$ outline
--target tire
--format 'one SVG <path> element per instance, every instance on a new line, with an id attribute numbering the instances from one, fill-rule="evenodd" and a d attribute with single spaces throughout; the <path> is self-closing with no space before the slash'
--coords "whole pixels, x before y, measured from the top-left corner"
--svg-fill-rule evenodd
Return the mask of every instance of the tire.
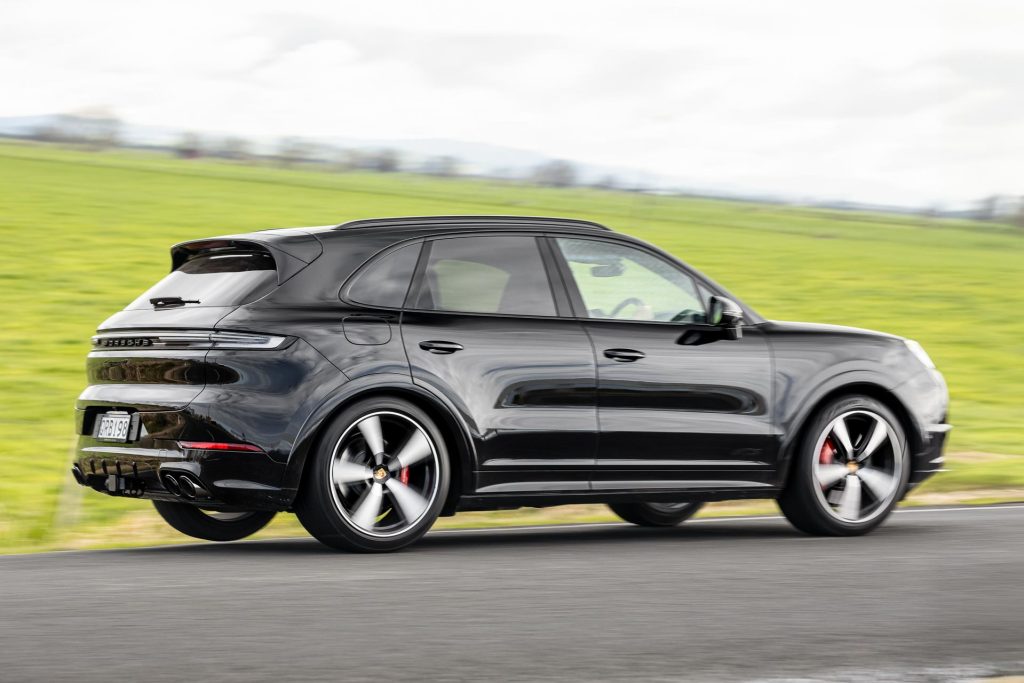
<path id="1" fill-rule="evenodd" d="M 891 513 L 905 490 L 910 472 L 910 467 L 905 430 L 896 415 L 882 403 L 868 396 L 852 395 L 833 400 L 819 411 L 805 429 L 794 457 L 789 481 L 777 501 L 787 519 L 799 530 L 812 535 L 850 536 L 867 533 L 883 522 Z"/>
<path id="2" fill-rule="evenodd" d="M 191 504 L 160 501 L 153 501 L 156 510 L 171 527 L 188 536 L 205 540 L 221 542 L 235 541 L 249 536 L 266 526 L 277 513 L 270 511 L 227 512 L 207 511 Z"/>
<path id="3" fill-rule="evenodd" d="M 412 403 L 396 398 L 381 397 L 362 401 L 347 408 L 327 425 L 307 463 L 301 491 L 294 507 L 299 520 L 311 535 L 326 545 L 336 549 L 358 552 L 386 552 L 402 548 L 421 538 L 436 521 L 447 495 L 450 478 L 449 456 L 440 430 L 427 414 Z"/>
<path id="4" fill-rule="evenodd" d="M 640 526 L 651 527 L 670 527 L 678 525 L 691 517 L 704 506 L 702 502 L 692 502 L 688 503 L 617 503 L 609 504 L 610 509 L 623 520 Z"/>

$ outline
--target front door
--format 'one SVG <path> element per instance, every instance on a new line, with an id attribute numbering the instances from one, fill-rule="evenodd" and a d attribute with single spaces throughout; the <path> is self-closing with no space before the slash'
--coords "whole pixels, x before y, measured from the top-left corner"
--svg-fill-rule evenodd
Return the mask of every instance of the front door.
<path id="1" fill-rule="evenodd" d="M 477 492 L 487 494 L 574 491 L 586 490 L 596 455 L 596 385 L 594 361 L 589 339 L 580 322 L 566 317 L 560 319 L 537 236 L 493 234 L 439 238 L 428 242 L 402 317 L 402 335 L 414 381 L 450 398 L 462 415 L 475 441 Z"/>
<path id="2" fill-rule="evenodd" d="M 655 252 L 604 239 L 555 238 L 556 252 L 562 256 L 579 311 L 594 347 L 598 374 L 599 449 L 592 489 L 605 490 L 642 486 L 657 489 L 725 489 L 768 485 L 776 456 L 770 425 L 771 366 L 767 343 L 756 327 L 748 326 L 740 339 L 729 339 L 720 328 L 706 324 L 705 299 L 692 275 Z"/>

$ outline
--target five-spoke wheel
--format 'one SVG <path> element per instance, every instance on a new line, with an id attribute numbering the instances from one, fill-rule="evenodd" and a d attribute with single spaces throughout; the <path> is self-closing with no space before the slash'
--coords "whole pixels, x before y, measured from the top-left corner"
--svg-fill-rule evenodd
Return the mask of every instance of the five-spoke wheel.
<path id="1" fill-rule="evenodd" d="M 412 404 L 396 399 L 374 399 L 356 405 L 340 414 L 323 435 L 296 507 L 299 519 L 315 537 L 334 547 L 365 551 L 393 550 L 413 542 L 429 529 L 439 513 L 448 487 L 448 460 L 440 433 L 428 416 Z"/>
<path id="2" fill-rule="evenodd" d="M 869 397 L 853 396 L 833 401 L 810 424 L 795 460 L 791 479 L 778 501 L 788 519 L 800 529 L 810 533 L 845 535 L 864 533 L 880 523 L 894 507 L 905 487 L 907 475 L 905 437 L 899 421 L 886 406 Z"/>
<path id="3" fill-rule="evenodd" d="M 818 486 L 815 490 L 824 509 L 847 522 L 863 522 L 882 512 L 897 492 L 903 466 L 903 459 L 893 427 L 880 415 L 868 410 L 854 410 L 842 414 L 831 421 L 821 433 L 815 448 L 818 455 L 814 460 L 813 469 Z"/>
<path id="4" fill-rule="evenodd" d="M 336 445 L 331 462 L 332 497 L 341 515 L 354 526 L 368 535 L 382 537 L 399 534 L 413 526 L 423 517 L 437 493 L 439 463 L 436 449 L 424 428 L 408 415 L 391 411 L 375 411 L 361 418 L 344 433 Z"/>

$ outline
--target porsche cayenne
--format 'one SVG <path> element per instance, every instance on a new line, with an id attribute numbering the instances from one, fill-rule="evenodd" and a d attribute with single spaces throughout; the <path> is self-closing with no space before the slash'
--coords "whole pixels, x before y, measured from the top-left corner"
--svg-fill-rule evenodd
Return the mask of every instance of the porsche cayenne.
<path id="1" fill-rule="evenodd" d="M 942 467 L 948 398 L 944 380 L 919 344 L 896 336 L 853 328 L 767 320 L 704 275 L 649 244 L 587 221 L 555 218 L 461 216 L 362 220 L 329 227 L 261 231 L 185 242 L 171 248 L 171 273 L 98 327 L 87 362 L 88 385 L 76 403 L 78 446 L 72 473 L 78 482 L 106 494 L 150 499 L 169 525 L 194 537 L 227 542 L 253 534 L 279 512 L 292 510 L 310 533 L 328 546 L 362 552 L 398 549 L 421 537 L 439 516 L 464 511 L 604 502 L 623 519 L 639 525 L 670 526 L 689 518 L 705 501 L 774 497 L 795 527 L 811 534 L 861 535 L 881 523 L 906 492 Z"/>

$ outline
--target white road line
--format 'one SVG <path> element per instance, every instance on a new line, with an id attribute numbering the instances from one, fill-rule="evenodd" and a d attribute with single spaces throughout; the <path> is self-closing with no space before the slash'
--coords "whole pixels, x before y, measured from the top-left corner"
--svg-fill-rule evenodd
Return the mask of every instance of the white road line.
<path id="1" fill-rule="evenodd" d="M 629 527 L 634 525 L 624 522 L 588 523 L 539 525 L 514 527 L 501 527 L 458 529 L 444 529 L 432 531 L 428 535 L 472 533 L 514 532 L 522 532 L 552 530 L 563 530 L 620 527 Z M 908 508 L 895 510 L 893 514 L 916 513 L 970 512 L 992 510 L 1024 509 L 1024 505 L 1011 504 L 1007 505 L 975 506 L 943 508 Z M 764 515 L 762 516 L 731 516 L 693 519 L 685 522 L 685 526 L 700 524 L 746 521 L 770 521 L 785 520 L 782 515 Z"/>
<path id="2" fill-rule="evenodd" d="M 1024 509 L 1024 504 L 1010 504 L 1006 505 L 972 506 L 960 507 L 938 508 L 905 508 L 894 511 L 899 514 L 908 513 L 928 513 L 945 512 L 968 511 L 991 510 L 1020 509 Z"/>

